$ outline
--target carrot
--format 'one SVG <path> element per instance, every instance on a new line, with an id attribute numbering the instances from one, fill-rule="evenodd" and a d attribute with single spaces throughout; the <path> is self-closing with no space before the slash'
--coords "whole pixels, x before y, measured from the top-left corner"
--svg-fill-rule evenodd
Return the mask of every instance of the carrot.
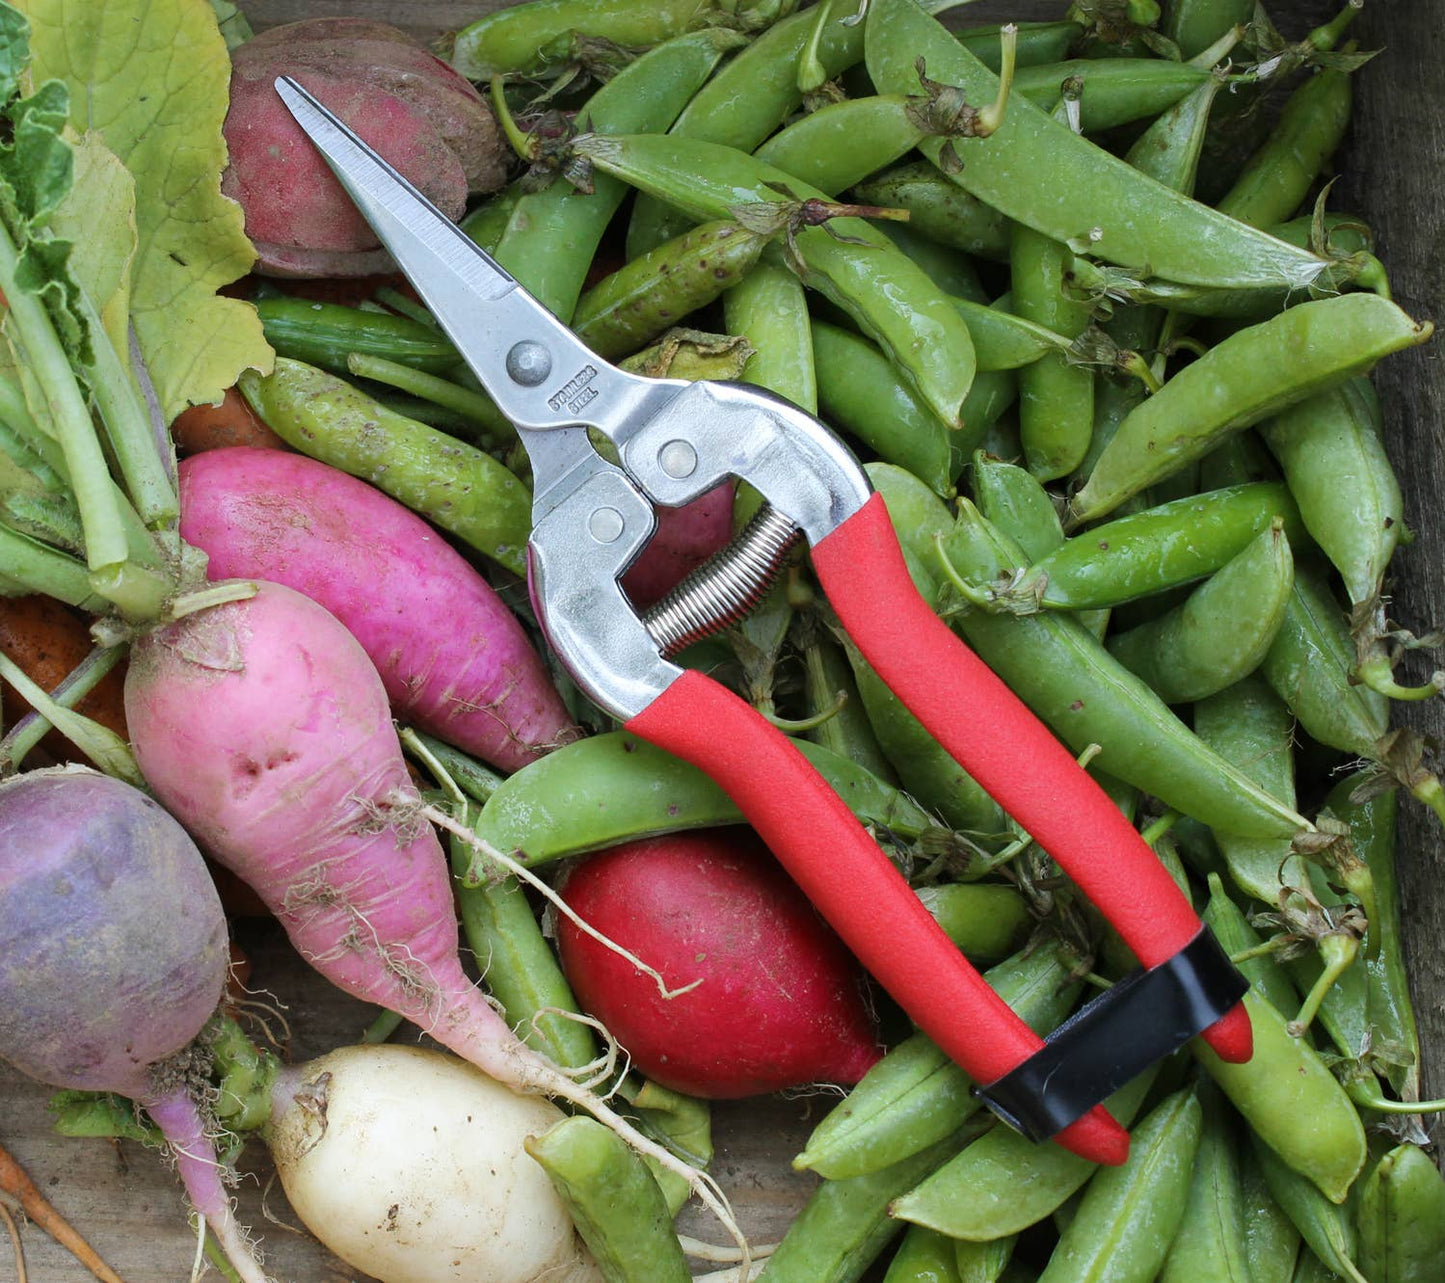
<path id="1" fill-rule="evenodd" d="M 179 454 L 189 455 L 227 446 L 246 445 L 265 448 L 288 449 L 285 442 L 254 414 L 237 389 L 227 389 L 220 405 L 195 405 L 181 412 L 172 423 L 171 430 Z"/>
<path id="2" fill-rule="evenodd" d="M 17 1200 L 27 1217 L 73 1255 L 102 1283 L 122 1283 L 121 1279 L 49 1201 L 13 1156 L 0 1143 L 0 1189 Z"/>

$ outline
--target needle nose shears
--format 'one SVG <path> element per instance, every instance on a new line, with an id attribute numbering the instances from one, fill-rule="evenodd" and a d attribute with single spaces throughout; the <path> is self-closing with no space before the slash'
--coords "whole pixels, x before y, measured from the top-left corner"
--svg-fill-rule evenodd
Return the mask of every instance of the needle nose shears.
<path id="1" fill-rule="evenodd" d="M 339 120 L 292 79 L 280 78 L 275 88 L 499 408 L 514 423 L 530 457 L 535 492 L 528 578 L 537 618 L 550 645 L 586 695 L 635 734 L 693 763 L 719 783 L 862 964 L 921 1029 L 971 1075 L 988 1107 L 1031 1137 L 1049 1137 L 1095 1162 L 1118 1163 L 1127 1155 L 1127 1134 L 1098 1102 L 1141 1070 L 1199 1033 L 1227 1061 L 1249 1059 L 1252 1032 L 1240 999 L 1248 986 L 1139 834 L 1062 744 L 941 620 L 913 587 L 882 498 L 845 445 L 817 419 L 782 399 L 741 384 L 645 378 L 603 361 Z M 1144 966 L 1091 1002 L 1046 1040 L 1027 1028 L 953 946 L 879 846 L 785 736 L 721 683 L 673 661 L 690 643 L 746 615 L 798 540 L 806 541 L 819 584 L 857 648 L 925 727 L 1060 865 L 1121 935 Z M 767 502 L 728 549 L 641 615 L 618 584 L 655 529 L 655 506 L 681 506 L 731 476 L 749 482 Z M 616 463 L 597 452 L 589 430 L 612 442 Z"/>

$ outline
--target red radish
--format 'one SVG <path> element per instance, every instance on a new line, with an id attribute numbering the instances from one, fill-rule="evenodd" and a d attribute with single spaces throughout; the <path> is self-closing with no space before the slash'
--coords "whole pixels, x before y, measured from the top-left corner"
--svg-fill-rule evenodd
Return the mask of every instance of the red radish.
<path id="1" fill-rule="evenodd" d="M 377 666 L 397 717 L 509 772 L 576 736 L 576 729 L 520 624 L 478 572 L 420 517 L 369 484 L 302 454 L 237 446 L 208 452 L 184 460 L 180 466 L 181 535 L 188 543 L 208 553 L 211 578 L 262 578 L 291 587 L 318 602 L 345 624 Z"/>
<path id="2" fill-rule="evenodd" d="M 701 979 L 696 989 L 665 999 L 651 978 L 563 918 L 558 924 L 558 942 L 564 970 L 583 1009 L 601 1019 L 643 1073 L 670 1088 L 706 1098 L 737 1098 L 820 1081 L 855 1083 L 882 1052 L 859 966 L 750 829 L 735 828 L 661 836 L 619 846 L 579 861 L 564 884 L 564 899 L 586 923 L 660 971 L 673 991 Z"/>
<path id="3" fill-rule="evenodd" d="M 354 997 L 397 1011 L 494 1079 L 520 1091 L 553 1095 L 580 1105 L 689 1182 L 690 1187 L 735 1231 L 724 1200 L 709 1179 L 644 1137 L 598 1098 L 520 1041 L 462 969 L 447 860 L 409 779 L 381 679 L 358 642 L 332 614 L 285 586 L 261 582 L 254 596 L 203 610 L 142 636 L 134 647 L 126 685 L 126 709 L 136 758 L 158 798 L 212 855 L 252 886 L 283 925 L 295 948 L 320 972 Z"/>
<path id="4" fill-rule="evenodd" d="M 228 966 L 227 932 L 221 906 L 201 856 L 189 836 L 158 804 L 130 785 L 82 768 L 31 771 L 0 782 L 0 1056 L 37 1080 L 57 1087 L 121 1093 L 142 1107 L 167 1139 L 192 1205 L 203 1216 L 245 1283 L 265 1283 L 234 1216 L 194 1087 L 205 1079 L 209 1056 L 195 1041 L 221 1002 Z"/>
<path id="5" fill-rule="evenodd" d="M 734 484 L 729 480 L 680 508 L 657 508 L 658 528 L 638 559 L 623 575 L 622 586 L 635 607 L 644 608 L 658 601 L 690 572 L 727 544 L 732 534 Z"/>

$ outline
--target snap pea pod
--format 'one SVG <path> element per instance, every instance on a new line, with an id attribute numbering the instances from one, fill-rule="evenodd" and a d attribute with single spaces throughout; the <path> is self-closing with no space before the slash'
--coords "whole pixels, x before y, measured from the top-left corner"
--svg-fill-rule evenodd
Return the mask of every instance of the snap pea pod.
<path id="1" fill-rule="evenodd" d="M 1351 117 L 1352 95 L 1351 73 L 1337 68 L 1321 68 L 1291 94 L 1269 139 L 1253 154 L 1231 189 L 1217 202 L 1218 210 L 1254 227 L 1265 227 L 1288 220 L 1296 213 L 1318 175 L 1343 139 Z"/>
<path id="2" fill-rule="evenodd" d="M 1196 1283 L 1206 1279 L 1214 1283 L 1254 1283 L 1244 1232 L 1247 1212 L 1242 1181 L 1238 1136 L 1235 1121 L 1217 1090 L 1203 1085 L 1199 1090 L 1203 1126 L 1181 1220 L 1158 1276 L 1158 1283 Z"/>
<path id="3" fill-rule="evenodd" d="M 1070 362 L 1063 354 L 1051 351 L 1019 371 L 1019 430 L 1027 469 L 1044 482 L 1073 473 L 1087 452 L 1093 425 L 1094 375 L 1092 369 Z M 1014 306 L 1022 317 L 1073 339 L 1082 334 L 1093 317 L 1093 304 L 1070 296 L 1065 276 L 1073 255 L 1066 246 L 1021 224 L 1014 224 L 1011 235 L 1010 262 Z"/>
<path id="4" fill-rule="evenodd" d="M 1191 702 L 1213 695 L 1252 673 L 1258 667 L 1280 627 L 1293 582 L 1293 558 L 1280 521 L 1270 526 L 1191 594 L 1185 602 L 1153 620 L 1108 638 L 1107 645 L 1114 657 L 1149 684 L 1169 704 Z"/>
<path id="5" fill-rule="evenodd" d="M 799 1170 L 810 1169 L 833 1181 L 881 1170 L 949 1134 L 981 1108 L 968 1076 L 923 1033 L 915 1033 L 890 1050 L 816 1127 L 792 1165 Z M 1063 1020 L 1079 994 L 1080 982 L 1070 980 L 1065 952 L 1056 941 L 1031 951 L 1026 950 L 988 970 L 984 977 L 997 994 L 1037 1032 L 1047 1032 Z"/>
<path id="6" fill-rule="evenodd" d="M 279 354 L 341 374 L 347 373 L 347 356 L 354 352 L 384 357 L 431 373 L 445 373 L 461 363 L 461 355 L 441 331 L 405 316 L 292 297 L 276 296 L 257 299 L 255 305 L 266 339 Z"/>
<path id="7" fill-rule="evenodd" d="M 521 182 L 514 182 L 494 193 L 466 214 L 459 225 L 472 241 L 488 253 L 494 253 L 496 247 L 505 231 L 513 210 L 524 194 Z"/>
<path id="8" fill-rule="evenodd" d="M 974 303 L 988 304 L 989 299 L 971 259 L 961 252 L 924 235 L 904 223 L 888 220 L 881 225 L 884 232 L 904 254 L 917 264 L 942 292 L 955 299 L 966 299 Z"/>
<path id="9" fill-rule="evenodd" d="M 857 691 L 849 661 L 841 644 L 818 626 L 807 630 L 802 648 L 805 679 L 806 710 L 810 718 L 823 718 L 820 724 L 803 732 L 808 739 L 838 756 L 849 759 L 878 779 L 888 783 L 897 783 L 892 767 L 879 745 Z"/>
<path id="10" fill-rule="evenodd" d="M 270 376 L 247 370 L 237 382 L 248 402 L 274 431 L 296 449 L 373 484 L 515 574 L 526 574 L 525 546 L 531 532 L 531 497 L 527 486 L 487 453 L 384 407 L 347 382 L 298 361 L 279 357 Z"/>
<path id="11" fill-rule="evenodd" d="M 1247 429 L 1229 437 L 1200 460 L 1199 482 L 1202 492 L 1226 487 L 1264 481 L 1276 481 L 1280 479 L 1279 469 L 1255 430 Z"/>
<path id="12" fill-rule="evenodd" d="M 949 1135 L 884 1168 L 846 1179 L 827 1179 L 820 1183 L 766 1263 L 763 1276 L 767 1283 L 856 1283 L 902 1226 L 886 1214 L 890 1200 L 919 1182 L 949 1158 L 978 1131 L 978 1122 L 958 1128 L 956 1119 Z"/>
<path id="13" fill-rule="evenodd" d="M 960 1283 L 953 1242 L 945 1237 L 918 1226 L 907 1228 L 883 1278 L 883 1283 Z"/>
<path id="14" fill-rule="evenodd" d="M 1355 656 L 1348 625 L 1324 575 L 1308 564 L 1296 565 L 1295 581 L 1282 625 L 1259 670 L 1310 735 L 1322 743 L 1369 759 L 1388 726 L 1388 701 L 1382 694 L 1350 681 Z"/>
<path id="15" fill-rule="evenodd" d="M 721 7 L 712 0 L 532 0 L 528 3 L 495 10 L 458 31 L 452 38 L 448 58 L 455 70 L 472 81 L 483 81 L 511 73 L 538 74 L 567 61 L 573 35 L 598 37 L 626 47 L 651 47 L 729 14 L 742 25 L 761 26 L 778 17 L 789 6 L 779 0 L 747 0 Z"/>
<path id="16" fill-rule="evenodd" d="M 1400 1144 L 1386 1153 L 1363 1183 L 1357 1200 L 1360 1270 L 1374 1283 L 1424 1283 L 1438 1276 L 1445 1253 L 1445 1178 L 1424 1151 L 1412 1144 Z"/>
<path id="17" fill-rule="evenodd" d="M 1101 1169 L 1087 1185 L 1076 1215 L 1063 1232 L 1039 1283 L 1093 1283 L 1107 1279 L 1112 1283 L 1147 1283 L 1155 1278 L 1183 1216 L 1201 1129 L 1201 1108 L 1193 1089 L 1184 1089 L 1165 1099 L 1132 1131 L 1130 1157 L 1121 1167 Z"/>
<path id="18" fill-rule="evenodd" d="M 964 1148 L 959 1155 L 894 1203 L 890 1212 L 900 1219 L 927 1226 L 966 1242 L 988 1242 L 1002 1236 L 1020 1233 L 1050 1216 L 1083 1186 L 1100 1168 L 1052 1142 L 1037 1144 L 1009 1128 L 996 1128 Z M 1152 1067 L 1106 1100 L 1107 1111 L 1126 1127 L 1134 1119 L 1157 1075 L 1157 1067 Z"/>
<path id="19" fill-rule="evenodd" d="M 945 494 L 953 487 L 955 451 L 951 433 L 898 376 L 894 367 L 881 350 L 864 337 L 816 318 L 811 324 L 814 365 L 818 372 L 819 408 L 830 423 L 862 441 L 875 455 L 912 473 L 938 494 Z"/>
<path id="20" fill-rule="evenodd" d="M 730 334 L 744 336 L 755 350 L 743 371 L 743 380 L 774 392 L 813 414 L 817 412 L 817 381 L 811 323 L 802 285 L 794 274 L 767 256 L 724 296 L 725 325 Z"/>
<path id="21" fill-rule="evenodd" d="M 909 227 L 935 242 L 987 259 L 1006 262 L 1009 252 L 1009 222 L 1001 213 L 948 180 L 936 167 L 925 161 L 903 163 L 855 186 L 853 193 L 858 201 L 909 211 Z"/>
<path id="22" fill-rule="evenodd" d="M 741 280 L 757 262 L 771 239 L 729 220 L 717 220 L 701 225 L 629 262 L 591 287 L 578 301 L 571 324 L 578 337 L 602 357 L 613 358 L 633 353 L 683 318 L 719 297 L 725 289 Z"/>
<path id="23" fill-rule="evenodd" d="M 1254 1033 L 1254 1055 L 1243 1065 L 1225 1064 L 1198 1038 L 1190 1045 L 1197 1059 L 1252 1127 L 1255 1137 L 1283 1167 L 1301 1176 L 1301 1182 L 1322 1195 L 1321 1200 L 1342 1203 L 1366 1159 L 1365 1135 L 1357 1112 L 1337 1080 L 1304 1039 L 1290 1035 L 1286 1027 L 1286 1018 L 1253 989 L 1243 999 Z M 1289 1212 L 1289 1205 L 1276 1189 L 1276 1197 Z M 1310 1119 L 1309 1127 L 1299 1126 L 1300 1119 Z"/>
<path id="24" fill-rule="evenodd" d="M 1300 1233 L 1270 1192 L 1251 1145 L 1243 1144 L 1240 1150 L 1241 1176 L 1244 1197 L 1245 1217 L 1243 1240 L 1253 1283 L 1292 1283 L 1300 1248 Z"/>
<path id="25" fill-rule="evenodd" d="M 1341 1276 L 1318 1258 L 1307 1246 L 1300 1254 L 1292 1278 L 1292 1283 L 1337 1283 Z"/>
<path id="26" fill-rule="evenodd" d="M 1279 1012 L 1289 1012 L 1296 1001 L 1296 993 L 1289 976 L 1273 954 L 1256 952 L 1261 940 L 1241 909 L 1226 891 L 1221 874 L 1212 872 L 1207 875 L 1209 894 L 1201 915 L 1227 953 L 1236 960 L 1236 965 L 1257 992 Z"/>
<path id="27" fill-rule="evenodd" d="M 1342 575 L 1351 603 L 1368 603 L 1379 591 L 1384 574 L 1403 528 L 1401 489 L 1381 440 L 1381 411 L 1371 381 L 1362 377 L 1296 405 L 1259 425 L 1260 435 L 1281 466 L 1306 528 Z"/>
<path id="28" fill-rule="evenodd" d="M 651 834 L 743 822 L 732 799 L 698 770 L 634 736 L 618 731 L 591 736 L 564 746 L 511 775 L 483 806 L 477 830 L 482 838 L 530 867 Z M 876 824 L 906 838 L 918 836 L 937 825 L 914 801 L 851 762 L 807 741 L 797 740 L 797 746 L 864 823 Z"/>
<path id="29" fill-rule="evenodd" d="M 594 179 L 591 192 L 583 192 L 562 181 L 519 198 L 493 254 L 497 261 L 561 321 L 570 321 L 597 247 L 610 220 L 628 192 L 625 184 L 602 174 Z M 601 133 L 629 133 L 666 130 L 726 52 L 739 42 L 735 32 L 711 28 L 669 38 L 631 63 L 590 97 L 581 110 L 591 130 Z M 498 10 L 496 17 L 512 11 Z"/>
<path id="30" fill-rule="evenodd" d="M 1058 612 L 1019 616 L 994 615 L 975 608 L 961 611 L 955 623 L 980 656 L 1069 747 L 1081 753 L 1091 744 L 1103 746 L 1098 765 L 1109 773 L 1163 800 L 1167 805 L 1211 825 L 1258 836 L 1286 836 L 1307 825 L 1300 816 L 1262 791 L 1235 767 L 1209 750 L 1144 683 L 1125 670 L 1079 622 Z M 958 522 L 944 541 L 942 553 L 961 576 L 984 583 L 1023 560 L 1017 548 L 1008 546 L 967 500 L 961 500 Z"/>
<path id="31" fill-rule="evenodd" d="M 1045 357 L 1064 358 L 1073 354 L 1074 341 L 1079 336 L 1050 328 L 1048 324 L 1029 319 L 1017 307 L 1014 293 L 1009 293 L 986 305 L 966 299 L 953 299 L 954 305 L 967 324 L 974 342 L 978 370 L 1019 369 L 1031 365 Z"/>
<path id="32" fill-rule="evenodd" d="M 1235 763 L 1271 795 L 1293 806 L 1295 795 L 1293 756 L 1294 719 L 1288 708 L 1259 675 L 1251 675 L 1195 704 L 1194 732 L 1217 753 Z M 1288 838 L 1250 839 L 1216 829 L 1214 838 L 1234 884 L 1251 897 L 1274 907 L 1285 888 L 1304 888 L 1310 884 L 1302 856 L 1294 853 Z M 1270 995 L 1276 1004 L 1293 1002 L 1278 991 Z M 1288 1012 L 1289 1006 L 1280 1004 L 1280 1011 Z"/>
<path id="33" fill-rule="evenodd" d="M 1031 605 L 1058 610 L 1082 610 L 1117 605 L 1189 583 L 1217 572 L 1278 519 L 1284 519 L 1283 532 L 1293 547 L 1307 546 L 1308 538 L 1291 495 L 1282 483 L 1255 483 L 1224 488 L 1118 517 L 1078 534 L 1041 559 L 997 596 L 1001 608 L 1024 610 Z"/>
<path id="34" fill-rule="evenodd" d="M 1326 805 L 1334 817 L 1348 825 L 1355 853 L 1368 867 L 1374 894 L 1373 921 L 1369 923 L 1368 949 L 1363 963 L 1366 977 L 1366 1009 L 1372 1049 L 1392 1086 L 1406 1100 L 1418 1099 L 1420 1045 L 1402 944 L 1400 895 L 1396 869 L 1395 835 L 1399 795 L 1392 790 L 1354 802 L 1351 795 L 1363 781 L 1358 775 L 1342 780 L 1329 794 Z"/>
<path id="35" fill-rule="evenodd" d="M 1047 112 L 1058 100 L 1065 81 L 1079 81 L 1080 126 L 1085 133 L 1098 132 L 1143 119 L 1157 117 L 1213 77 L 1212 71 L 1179 60 L 1132 58 L 1085 58 L 1024 67 L 1015 74 L 1013 91 Z"/>
<path id="36" fill-rule="evenodd" d="M 975 454 L 972 467 L 973 498 L 984 517 L 1003 534 L 1017 544 L 1030 563 L 1040 560 L 1064 542 L 1064 535 L 1056 507 L 1048 493 L 1033 475 L 1017 465 L 994 459 L 981 452 Z"/>
<path id="37" fill-rule="evenodd" d="M 918 897 L 949 937 L 971 960 L 997 962 L 1005 958 L 1022 945 L 1032 921 L 1026 903 L 1012 887 L 998 884 L 947 883 L 917 888 Z"/>
<path id="38" fill-rule="evenodd" d="M 1338 1197 L 1328 1197 L 1310 1180 L 1289 1166 L 1257 1131 L 1249 1137 L 1252 1149 L 1271 1194 L 1298 1230 L 1309 1252 L 1323 1262 L 1337 1275 L 1353 1283 L 1369 1283 L 1356 1264 L 1358 1237 L 1352 1218 L 1343 1204 L 1348 1186 L 1337 1190 Z"/>
<path id="39" fill-rule="evenodd" d="M 954 1264 L 958 1283 L 998 1283 L 1010 1265 L 1017 1242 L 1017 1235 L 1010 1235 L 985 1242 L 974 1243 L 963 1240 L 951 1240 L 954 1244 Z M 914 1226 L 915 1230 L 923 1232 L 924 1227 Z"/>
<path id="40" fill-rule="evenodd" d="M 1159 30 L 1178 45 L 1183 58 L 1189 59 L 1206 49 L 1236 26 L 1246 24 L 1253 18 L 1255 10 L 1254 0 L 1164 0 Z"/>
<path id="41" fill-rule="evenodd" d="M 860 218 L 833 219 L 828 229 L 807 226 L 795 233 L 804 282 L 847 312 L 870 339 L 877 342 L 944 425 L 955 428 L 975 371 L 974 349 L 965 323 L 923 272 L 881 233 Z M 821 194 L 780 171 L 734 149 L 674 136 L 600 135 L 573 144 L 601 169 L 677 206 L 697 221 L 731 216 L 738 204 L 776 199 L 771 183 L 788 185 L 798 199 L 820 198 Z M 838 240 L 829 230 L 863 241 L 858 245 Z"/>
<path id="42" fill-rule="evenodd" d="M 672 1226 L 672 1214 L 656 1181 L 641 1158 L 607 1126 L 585 1116 L 572 1116 L 523 1141 L 527 1153 L 543 1167 L 608 1283 L 684 1283 L 691 1278 L 680 1242 Z"/>
<path id="43" fill-rule="evenodd" d="M 1062 61 L 1075 40 L 1083 33 L 1080 23 L 1066 21 L 1024 22 L 1016 23 L 1016 57 L 1019 68 Z M 997 75 L 1001 65 L 1000 28 L 996 24 L 955 31 L 956 39 Z"/>
<path id="44" fill-rule="evenodd" d="M 1170 281 L 1223 288 L 1288 284 L 1303 290 L 1322 273 L 1323 260 L 1251 228 L 1165 187 L 1079 135 L 1024 99 L 1013 101 L 1001 128 L 988 138 L 969 140 L 965 163 L 952 180 L 1014 221 L 1125 267 L 1144 269 Z M 914 93 L 921 87 L 915 63 L 922 56 L 931 77 L 960 87 L 970 102 L 992 102 L 998 79 L 911 0 L 875 0 L 865 22 L 865 56 L 870 75 L 879 93 Z M 942 142 L 924 139 L 920 148 L 935 164 L 941 156 Z"/>
<path id="45" fill-rule="evenodd" d="M 1237 331 L 1169 379 L 1162 389 L 1129 414 L 1098 459 L 1084 487 L 1072 498 L 1071 511 L 1074 523 L 1091 522 L 1182 465 L 1207 453 L 1226 436 L 1366 371 L 1387 354 L 1422 342 L 1433 331 L 1430 323 L 1416 323 L 1391 302 L 1372 294 L 1350 294 L 1304 303 L 1262 323 Z"/>

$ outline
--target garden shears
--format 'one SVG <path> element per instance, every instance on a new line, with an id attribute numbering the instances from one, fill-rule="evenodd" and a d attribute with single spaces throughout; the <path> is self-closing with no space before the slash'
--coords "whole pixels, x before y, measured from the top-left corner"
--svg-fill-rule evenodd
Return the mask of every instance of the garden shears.
<path id="1" fill-rule="evenodd" d="M 542 633 L 581 690 L 627 730 L 694 764 L 721 786 L 864 967 L 916 1024 L 974 1079 L 979 1096 L 1005 1121 L 1037 1140 L 1049 1137 L 1095 1162 L 1122 1163 L 1129 1137 L 1099 1102 L 1143 1069 L 1200 1033 L 1225 1061 L 1249 1059 L 1252 1029 L 1240 1000 L 1248 986 L 1136 830 L 1067 749 L 937 615 L 914 588 L 884 503 L 847 447 L 817 419 L 778 397 L 747 385 L 631 375 L 597 356 L 399 174 L 294 81 L 281 77 L 275 87 L 393 258 L 525 444 L 533 475 L 533 530 L 528 546 L 529 588 Z M 1044 1039 L 1028 1028 L 961 955 L 865 828 L 786 736 L 743 700 L 705 674 L 672 661 L 687 645 L 746 616 L 800 539 L 830 605 L 866 660 L 936 739 L 1061 867 L 1112 924 L 1143 965 Z M 618 583 L 656 529 L 656 507 L 684 505 L 730 477 L 748 482 L 766 502 L 733 543 L 641 614 Z M 596 451 L 588 432 L 600 433 L 616 448 L 616 464 Z"/>

